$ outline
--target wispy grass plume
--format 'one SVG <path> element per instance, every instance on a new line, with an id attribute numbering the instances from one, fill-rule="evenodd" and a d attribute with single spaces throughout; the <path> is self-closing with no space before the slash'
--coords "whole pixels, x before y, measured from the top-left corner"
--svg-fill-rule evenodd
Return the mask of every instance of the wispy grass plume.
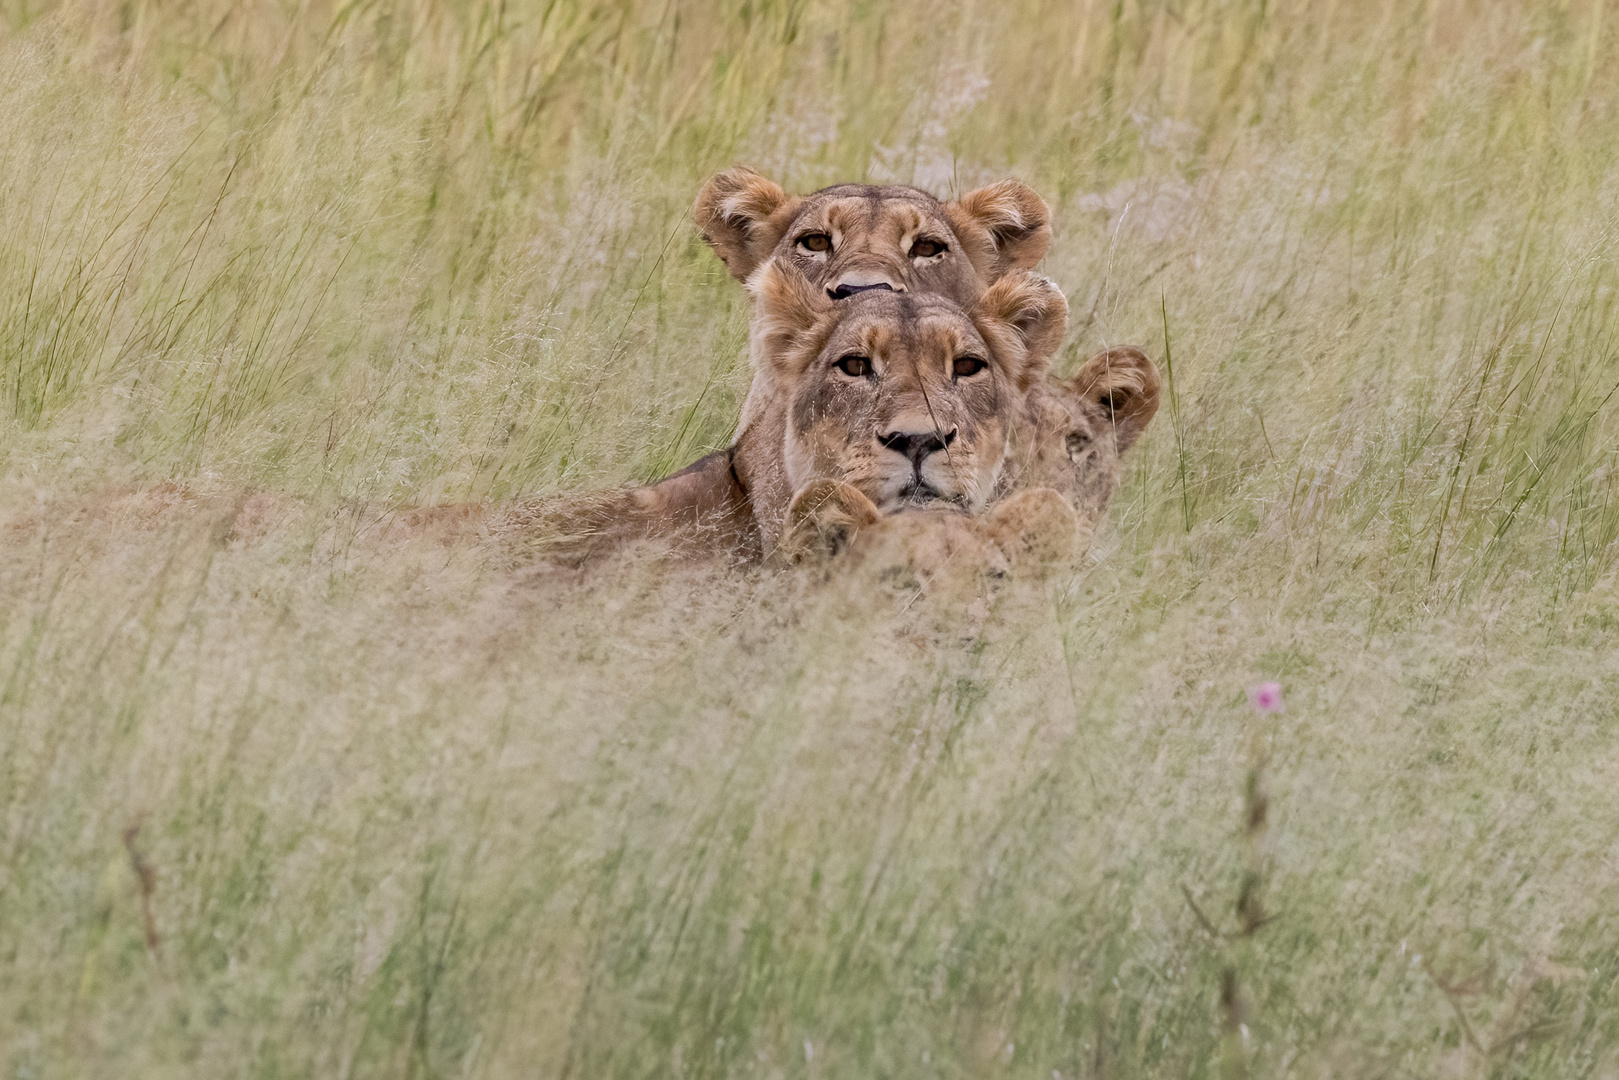
<path id="1" fill-rule="evenodd" d="M 1378 4 L 921 0 L 576 0 L 258 4 L 0 0 L 0 1069 L 7 1077 L 813 1077 L 1612 1076 L 1619 1067 L 1619 675 L 1618 322 L 1619 26 L 1600 1 Z M 1057 581 L 1014 581 L 963 599 L 880 582 L 626 559 L 575 576 L 516 568 L 490 538 L 397 528 L 403 508 L 584 490 L 654 478 L 728 441 L 745 388 L 746 302 L 687 218 L 701 180 L 740 160 L 801 191 L 848 178 L 924 184 L 943 195 L 1016 174 L 1050 199 L 1057 238 L 1044 267 L 1071 299 L 1065 371 L 1105 345 L 1137 343 L 1172 373 L 1172 400 L 1138 448 L 1087 566 Z M 1244 685 L 1262 675 L 1288 687 L 1257 752 Z"/>

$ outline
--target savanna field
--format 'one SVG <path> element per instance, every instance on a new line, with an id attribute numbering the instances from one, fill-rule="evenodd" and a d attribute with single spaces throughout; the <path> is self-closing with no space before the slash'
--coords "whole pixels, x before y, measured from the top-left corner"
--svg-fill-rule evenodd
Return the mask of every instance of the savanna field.
<path id="1" fill-rule="evenodd" d="M 1391 2 L 640 0 L 0 3 L 0 1078 L 47 1078 L 1619 1077 L 1619 13 L 1599 0 Z M 538 573 L 481 533 L 400 529 L 408 507 L 501 501 L 646 482 L 728 443 L 747 384 L 748 302 L 690 221 L 702 180 L 740 161 L 800 192 L 843 180 L 912 183 L 946 197 L 1013 175 L 1046 197 L 1056 237 L 1043 265 L 1072 308 L 1060 372 L 1109 344 L 1140 345 L 1165 374 L 1165 399 L 1080 570 L 963 598 L 630 554 L 588 573 Z M 1286 709 L 1257 712 L 1247 688 L 1274 680 Z"/>

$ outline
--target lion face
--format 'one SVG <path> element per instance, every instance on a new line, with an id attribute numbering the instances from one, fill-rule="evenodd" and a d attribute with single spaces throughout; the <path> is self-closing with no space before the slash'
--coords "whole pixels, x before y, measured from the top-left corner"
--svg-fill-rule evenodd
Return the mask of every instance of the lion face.
<path id="1" fill-rule="evenodd" d="M 1020 488 L 1052 488 L 1062 493 L 1085 521 L 1094 524 L 1104 513 L 1119 482 L 1122 456 L 1137 440 L 1159 408 L 1161 382 L 1155 366 L 1143 352 L 1131 346 L 1117 346 L 1091 357 L 1071 380 L 1046 379 L 1032 387 L 1029 397 L 1029 425 L 1023 432 L 1027 439 L 1016 454 L 1015 484 Z"/>
<path id="2" fill-rule="evenodd" d="M 1065 328 L 1066 304 L 1059 289 L 1046 279 L 1024 272 L 1005 277 L 966 310 L 940 295 L 869 289 L 841 302 L 782 262 L 773 262 L 749 282 L 757 301 L 753 354 L 757 367 L 748 410 L 750 423 L 739 440 L 776 462 L 767 478 L 762 470 L 742 470 L 767 548 L 772 544 L 793 493 L 818 478 L 848 484 L 883 513 L 936 504 L 977 512 L 996 493 L 1014 431 L 1027 424 L 1028 392 L 1043 371 Z"/>
<path id="3" fill-rule="evenodd" d="M 883 512 L 938 501 L 977 510 L 993 491 L 1006 455 L 1008 430 L 1018 394 L 1016 372 L 996 360 L 988 344 L 962 310 L 939 296 L 875 292 L 854 297 L 823 345 L 795 381 L 790 400 L 783 458 L 789 485 L 795 489 L 815 477 L 839 478 L 864 493 Z"/>
<path id="4" fill-rule="evenodd" d="M 706 239 L 737 279 L 747 280 L 767 263 L 783 263 L 836 301 L 874 290 L 939 294 L 970 306 L 989 285 L 1009 271 L 1034 265 L 1044 255 L 1050 239 L 1049 212 L 1040 197 L 1020 182 L 1008 180 L 972 192 L 956 202 L 945 203 L 918 189 L 904 186 L 838 185 L 804 196 L 791 196 L 769 180 L 745 168 L 730 169 L 709 180 L 698 197 L 694 213 Z"/>

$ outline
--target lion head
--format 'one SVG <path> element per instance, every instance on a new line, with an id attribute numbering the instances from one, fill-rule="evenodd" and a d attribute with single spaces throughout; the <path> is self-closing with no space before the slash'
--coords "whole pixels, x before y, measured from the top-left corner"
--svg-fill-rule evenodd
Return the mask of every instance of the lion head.
<path id="1" fill-rule="evenodd" d="M 1121 478 L 1121 459 L 1152 419 L 1159 405 L 1160 381 L 1154 364 L 1137 348 L 1122 345 L 1095 355 L 1069 380 L 1046 376 L 1032 382 L 995 499 L 977 516 L 940 502 L 887 514 L 852 484 L 817 478 L 794 491 L 777 554 L 787 563 L 830 557 L 852 548 L 853 561 L 885 579 L 925 584 L 982 573 L 1037 572 L 1065 564 L 1078 555 L 1102 519 Z"/>
<path id="2" fill-rule="evenodd" d="M 869 290 L 840 302 L 787 264 L 768 263 L 748 283 L 756 301 L 752 351 L 756 374 L 733 457 L 752 504 L 766 552 L 775 544 L 793 494 L 817 478 L 849 484 L 883 513 L 938 503 L 976 513 L 998 493 L 1014 436 L 1029 424 L 1029 395 L 1064 335 L 1067 307 L 1061 291 L 1049 280 L 1021 270 L 1001 278 L 967 309 L 938 294 Z"/>
<path id="3" fill-rule="evenodd" d="M 1122 455 L 1133 446 L 1159 409 L 1161 383 L 1155 364 L 1140 350 L 1132 346 L 1115 346 L 1091 357 L 1071 379 L 1046 378 L 1035 385 L 1029 397 L 1029 424 L 1015 454 L 1015 468 L 1008 473 L 1008 482 L 1019 488 L 1050 488 L 1062 493 L 1084 521 L 1094 526 L 1105 512 L 1120 479 Z"/>
<path id="4" fill-rule="evenodd" d="M 804 196 L 792 195 L 751 169 L 736 167 L 716 175 L 703 186 L 693 210 L 702 235 L 737 279 L 746 281 L 767 263 L 782 262 L 833 299 L 844 299 L 869 290 L 942 294 L 965 306 L 974 302 L 987 286 L 1012 270 L 1034 266 L 1045 254 L 1051 237 L 1048 207 L 1033 190 L 1016 180 L 1003 180 L 946 203 L 914 187 L 840 184 Z"/>

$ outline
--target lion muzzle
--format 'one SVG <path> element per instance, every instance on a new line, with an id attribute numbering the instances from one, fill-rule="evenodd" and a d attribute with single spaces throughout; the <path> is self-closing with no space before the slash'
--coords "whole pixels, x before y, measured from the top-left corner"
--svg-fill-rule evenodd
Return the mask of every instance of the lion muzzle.
<path id="1" fill-rule="evenodd" d="M 877 434 L 877 441 L 888 450 L 905 458 L 911 467 L 911 473 L 898 494 L 902 501 L 921 503 L 934 500 L 955 501 L 952 497 L 934 486 L 923 475 L 924 465 L 933 454 L 946 452 L 959 433 L 959 428 L 953 427 L 947 432 L 942 433 L 936 428 L 931 427 L 921 430 L 891 430 Z"/>

